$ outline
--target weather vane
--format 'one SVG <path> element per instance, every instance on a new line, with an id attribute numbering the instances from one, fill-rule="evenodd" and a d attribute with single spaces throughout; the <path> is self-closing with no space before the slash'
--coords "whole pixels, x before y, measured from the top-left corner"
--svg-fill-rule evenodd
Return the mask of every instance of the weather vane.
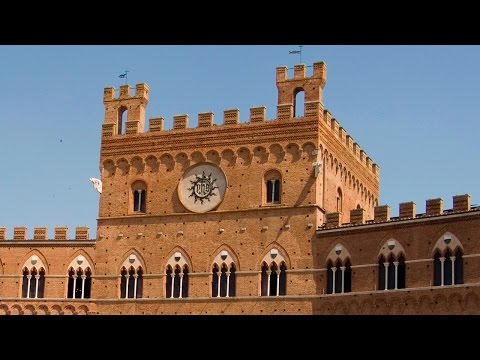
<path id="1" fill-rule="evenodd" d="M 125 78 L 125 84 L 128 84 L 128 74 L 129 70 L 125 70 L 125 72 L 124 73 L 119 75 L 119 78 Z"/>
<path id="2" fill-rule="evenodd" d="M 299 50 L 289 51 L 289 54 L 299 54 L 300 60 L 300 65 L 302 62 L 302 51 L 303 45 L 299 45 Z"/>

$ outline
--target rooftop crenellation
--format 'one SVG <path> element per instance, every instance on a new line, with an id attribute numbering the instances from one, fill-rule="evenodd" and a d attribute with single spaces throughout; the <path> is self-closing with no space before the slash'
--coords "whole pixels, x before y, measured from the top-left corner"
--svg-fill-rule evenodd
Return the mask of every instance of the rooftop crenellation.
<path id="1" fill-rule="evenodd" d="M 24 241 L 51 240 L 91 240 L 89 233 L 89 227 L 85 226 L 79 226 L 75 228 L 75 234 L 74 238 L 68 238 L 68 227 L 64 226 L 59 226 L 55 227 L 53 233 L 53 237 L 48 236 L 48 227 L 34 227 L 33 232 L 33 237 L 29 239 L 27 232 L 27 227 L 23 226 L 18 226 L 13 229 L 13 239 L 7 239 L 7 227 L 0 227 L 0 240 Z"/>
<path id="2" fill-rule="evenodd" d="M 421 219 L 438 216 L 442 216 L 471 211 L 480 211 L 480 206 L 471 206 L 470 194 L 465 194 L 461 195 L 456 195 L 452 197 L 453 201 L 453 208 L 444 210 L 444 201 L 440 198 L 430 199 L 426 200 L 426 213 L 416 213 L 416 202 L 404 202 L 399 204 L 399 216 L 395 217 L 390 216 L 390 205 L 382 205 L 374 207 L 374 219 L 364 219 L 364 209 L 354 209 L 350 210 L 350 223 L 342 223 L 342 213 L 338 212 L 326 213 L 326 222 L 318 229 L 319 231 L 328 229 L 337 228 L 350 227 L 359 225 L 401 221 L 404 220 Z"/>
<path id="3" fill-rule="evenodd" d="M 174 115 L 172 123 L 172 129 L 165 129 L 164 125 L 165 121 L 163 117 L 150 118 L 145 127 L 145 109 L 148 103 L 149 95 L 149 87 L 144 83 L 137 84 L 135 88 L 135 94 L 131 96 L 131 89 L 129 85 L 122 85 L 117 98 L 113 87 L 104 88 L 105 118 L 102 129 L 102 138 L 106 140 L 135 136 L 140 137 L 174 133 L 179 135 L 183 132 L 202 131 L 220 132 L 224 128 L 251 126 L 257 128 L 264 126 L 270 126 L 276 122 L 298 121 L 315 121 L 334 141 L 338 141 L 355 159 L 376 176 L 379 177 L 379 168 L 354 139 L 340 124 L 322 104 L 322 92 L 326 82 L 326 66 L 324 62 L 315 62 L 313 66 L 313 76 L 306 76 L 306 64 L 298 64 L 294 66 L 294 78 L 288 78 L 288 67 L 276 67 L 276 82 L 278 93 L 277 115 L 276 119 L 267 120 L 266 115 L 267 108 L 263 105 L 250 108 L 248 121 L 242 123 L 239 109 L 224 109 L 222 124 L 214 124 L 214 112 L 201 112 L 197 114 L 196 127 L 190 127 L 191 120 L 188 114 Z M 296 97 L 299 92 L 304 92 L 304 107 L 303 115 L 297 115 L 295 107 Z M 122 120 L 123 112 L 128 112 L 123 125 Z"/>

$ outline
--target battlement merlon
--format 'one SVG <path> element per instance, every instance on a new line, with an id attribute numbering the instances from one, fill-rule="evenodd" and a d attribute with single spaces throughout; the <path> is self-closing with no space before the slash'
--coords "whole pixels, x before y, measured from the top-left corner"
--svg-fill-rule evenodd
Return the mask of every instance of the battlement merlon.
<path id="1" fill-rule="evenodd" d="M 109 128 L 112 127 L 115 134 L 130 133 L 139 133 L 144 131 L 145 116 L 145 112 L 149 97 L 149 88 L 147 84 L 143 83 L 138 83 L 135 88 L 135 95 L 131 97 L 131 89 L 129 85 L 121 85 L 119 91 L 119 96 L 115 98 L 115 89 L 111 87 L 104 88 L 104 93 L 103 100 L 105 108 L 105 116 L 103 125 Z M 126 120 L 126 127 L 125 131 L 122 131 L 122 118 L 125 112 L 127 113 Z"/>
<path id="2" fill-rule="evenodd" d="M 306 64 L 299 64 L 294 66 L 294 75 L 293 79 L 288 79 L 288 68 L 284 66 L 276 68 L 276 83 L 278 91 L 278 105 L 289 104 L 295 104 L 295 98 L 298 92 L 304 91 L 305 95 L 305 102 L 322 102 L 322 91 L 326 83 L 326 64 L 323 62 L 317 62 L 313 64 L 313 74 L 310 78 L 306 76 Z"/>

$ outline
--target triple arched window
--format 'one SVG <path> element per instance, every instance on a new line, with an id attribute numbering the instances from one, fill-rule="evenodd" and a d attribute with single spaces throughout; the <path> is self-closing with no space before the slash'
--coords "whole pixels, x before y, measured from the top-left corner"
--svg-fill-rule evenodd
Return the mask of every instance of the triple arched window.
<path id="1" fill-rule="evenodd" d="M 236 267 L 231 255 L 227 250 L 224 250 L 216 257 L 212 266 L 212 297 L 234 297 L 236 292 Z"/>
<path id="2" fill-rule="evenodd" d="M 402 289 L 406 287 L 406 278 L 405 251 L 401 243 L 392 238 L 385 242 L 381 250 L 378 259 L 378 279 L 377 290 L 391 290 Z"/>
<path id="3" fill-rule="evenodd" d="M 121 276 L 120 283 L 120 298 L 142 298 L 143 292 L 143 280 L 144 266 L 139 259 L 136 254 L 130 254 L 128 258 L 122 264 L 120 272 Z"/>
<path id="4" fill-rule="evenodd" d="M 22 292 L 22 298 L 44 298 L 45 278 L 45 267 L 41 259 L 36 255 L 32 255 L 25 263 L 23 269 Z"/>
<path id="5" fill-rule="evenodd" d="M 44 298 L 45 275 L 45 271 L 43 267 L 38 269 L 35 267 L 30 268 L 25 267 L 23 271 L 22 296 L 24 298 Z"/>
<path id="6" fill-rule="evenodd" d="M 282 261 L 279 265 L 274 261 L 269 264 L 265 262 L 262 263 L 261 274 L 261 296 L 277 296 L 286 295 L 286 264 Z"/>
<path id="7" fill-rule="evenodd" d="M 338 294 L 347 293 L 352 291 L 352 274 L 350 254 L 346 248 L 342 244 L 337 244 L 329 253 L 327 259 L 327 283 L 326 294 Z"/>
<path id="8" fill-rule="evenodd" d="M 79 255 L 70 263 L 68 273 L 67 294 L 67 298 L 79 299 L 90 298 L 91 293 L 92 275 L 91 266 L 87 259 L 83 255 Z"/>
<path id="9" fill-rule="evenodd" d="M 397 256 L 391 253 L 386 257 L 383 255 L 380 256 L 378 264 L 378 290 L 389 290 L 400 289 L 405 288 L 406 266 L 405 268 L 405 257 L 402 253 Z"/>
<path id="10" fill-rule="evenodd" d="M 189 266 L 187 262 L 186 257 L 181 252 L 177 251 L 170 258 L 167 263 L 166 269 L 165 284 L 166 298 L 188 298 L 189 282 Z"/>
<path id="11" fill-rule="evenodd" d="M 172 267 L 169 263 L 166 270 L 166 298 L 184 298 L 188 297 L 188 278 L 189 270 L 186 264 L 182 267 L 177 264 Z"/>
<path id="12" fill-rule="evenodd" d="M 352 278 L 351 262 L 349 258 L 346 258 L 343 262 L 339 259 L 337 259 L 336 262 L 332 262 L 330 259 L 327 264 L 327 294 L 338 294 L 351 292 Z"/>
<path id="13" fill-rule="evenodd" d="M 287 289 L 287 261 L 284 252 L 280 249 L 274 247 L 264 257 L 261 264 L 260 289 L 260 296 L 281 296 L 286 295 Z"/>
<path id="14" fill-rule="evenodd" d="M 122 267 L 121 271 L 120 298 L 142 298 L 143 280 L 143 270 L 141 266 L 136 268 L 133 266 L 127 267 Z"/>
<path id="15" fill-rule="evenodd" d="M 454 251 L 448 248 L 442 253 L 438 248 L 435 252 L 434 259 L 434 286 L 455 285 L 464 283 L 463 275 L 463 252 L 459 247 Z"/>
<path id="16" fill-rule="evenodd" d="M 91 288 L 91 271 L 88 266 L 85 270 L 80 267 L 75 270 L 72 266 L 68 273 L 69 277 L 68 279 L 67 294 L 67 298 L 82 299 L 86 298 L 90 298 Z"/>
<path id="17" fill-rule="evenodd" d="M 433 260 L 433 285 L 436 286 L 455 285 L 464 283 L 464 276 L 463 249 L 459 240 L 453 235 L 447 232 L 439 239 L 435 245 Z"/>

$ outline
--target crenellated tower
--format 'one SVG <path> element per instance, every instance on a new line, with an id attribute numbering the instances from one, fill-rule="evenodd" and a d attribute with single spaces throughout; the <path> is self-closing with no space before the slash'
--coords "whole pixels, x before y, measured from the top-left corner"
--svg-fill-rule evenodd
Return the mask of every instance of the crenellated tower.
<path id="1" fill-rule="evenodd" d="M 104 91 L 103 101 L 105 106 L 105 116 L 102 128 L 102 136 L 108 136 L 124 134 L 134 134 L 144 132 L 145 112 L 148 103 L 149 93 L 149 88 L 145 83 L 136 84 L 135 95 L 131 97 L 131 89 L 129 85 L 124 85 L 120 86 L 119 98 L 115 98 L 115 89 L 112 87 L 105 88 Z"/>
<path id="2" fill-rule="evenodd" d="M 326 83 L 326 64 L 323 62 L 317 62 L 313 64 L 313 74 L 310 78 L 306 76 L 306 64 L 299 64 L 294 66 L 294 75 L 293 79 L 288 79 L 288 68 L 285 66 L 276 68 L 276 83 L 278 91 L 277 119 L 294 118 L 297 112 L 295 99 L 299 92 L 304 92 L 305 99 L 304 104 L 305 108 L 304 115 L 318 115 L 317 109 L 323 106 L 322 101 L 323 89 Z"/>
<path id="3" fill-rule="evenodd" d="M 228 246 L 231 256 L 243 257 L 243 269 L 257 269 L 262 256 L 271 261 L 269 250 L 281 255 L 287 268 L 304 269 L 313 267 L 311 245 L 317 228 L 325 224 L 327 213 L 338 213 L 339 223 L 349 223 L 353 208 L 356 216 L 372 217 L 378 200 L 379 169 L 323 105 L 322 96 L 326 80 L 326 65 L 322 62 L 313 63 L 312 76 L 307 76 L 305 64 L 295 65 L 293 78 L 289 79 L 286 66 L 276 68 L 276 84 L 278 92 L 277 119 L 267 119 L 265 106 L 251 107 L 248 121 L 242 121 L 239 109 L 228 109 L 223 112 L 223 124 L 215 124 L 213 112 L 198 112 L 196 127 L 192 127 L 189 114 L 174 115 L 172 129 L 165 129 L 163 116 L 152 118 L 145 127 L 145 111 L 150 91 L 146 84 L 137 84 L 133 96 L 128 85 L 122 85 L 117 98 L 112 87 L 104 89 L 105 118 L 102 129 L 100 164 L 103 189 L 100 197 L 97 233 L 97 269 L 103 274 L 118 274 L 121 260 L 130 252 L 141 269 L 148 263 L 162 263 L 167 258 L 178 258 L 191 272 L 194 263 L 186 257 L 197 259 L 194 268 L 208 271 L 210 259 L 204 253 L 214 253 L 219 246 Z M 314 294 L 316 289 L 299 285 L 312 275 L 307 272 L 290 286 L 295 293 Z M 298 96 L 304 96 L 304 115 L 298 117 L 296 109 Z M 114 288 L 99 286 L 103 298 L 115 297 Z M 244 295 L 262 292 L 253 285 L 240 289 Z M 195 296 L 208 296 L 199 280 Z M 149 290 L 156 296 L 161 296 L 162 289 L 153 287 Z"/>

